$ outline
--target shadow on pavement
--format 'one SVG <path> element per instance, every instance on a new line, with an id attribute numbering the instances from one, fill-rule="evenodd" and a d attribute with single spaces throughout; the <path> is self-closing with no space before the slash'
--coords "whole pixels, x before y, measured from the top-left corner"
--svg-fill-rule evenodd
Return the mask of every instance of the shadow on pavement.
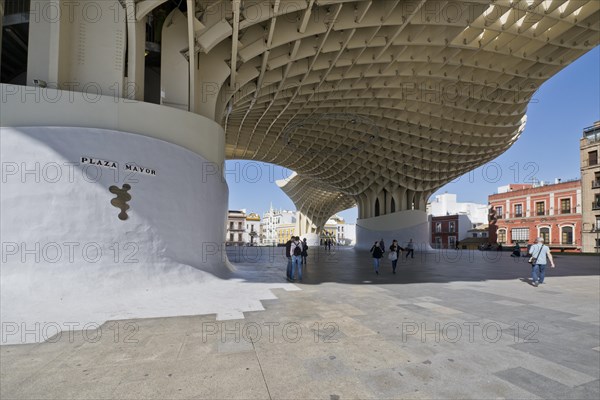
<path id="1" fill-rule="evenodd" d="M 396 274 L 392 273 L 391 263 L 385 255 L 381 260 L 379 275 L 375 274 L 370 252 L 347 247 L 339 247 L 328 252 L 320 248 L 310 249 L 307 264 L 303 269 L 303 284 L 319 284 L 329 282 L 349 284 L 383 284 L 442 283 L 462 281 L 512 280 L 519 279 L 530 284 L 531 267 L 527 262 L 527 257 L 513 258 L 507 250 L 503 252 L 471 250 L 436 250 L 428 252 L 415 252 L 415 259 L 402 257 L 398 261 Z M 229 260 L 237 268 L 236 277 L 252 282 L 275 282 L 284 281 L 287 262 L 283 247 L 240 247 L 227 249 Z M 555 254 L 556 268 L 545 270 L 548 278 L 564 276 L 600 276 L 600 256 Z"/>

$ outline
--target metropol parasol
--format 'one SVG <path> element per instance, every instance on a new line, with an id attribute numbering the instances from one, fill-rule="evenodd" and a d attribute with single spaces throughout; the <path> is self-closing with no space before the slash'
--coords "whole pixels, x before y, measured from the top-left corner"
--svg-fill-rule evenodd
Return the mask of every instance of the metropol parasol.
<path id="1" fill-rule="evenodd" d="M 279 184 L 306 217 L 315 233 L 337 211 L 358 205 L 357 238 L 362 246 L 385 233 L 427 241 L 425 205 L 429 196 L 447 182 L 497 157 L 515 142 L 525 127 L 527 105 L 542 84 L 599 43 L 600 9 L 597 0 L 485 0 L 467 1 L 421 0 L 372 1 L 282 0 L 185 1 L 157 0 L 87 1 L 31 0 L 26 21 L 4 3 L 2 72 L 3 239 L 15 244 L 35 238 L 42 242 L 51 231 L 55 243 L 64 243 L 76 236 L 81 243 L 137 243 L 136 257 L 146 264 L 179 263 L 217 274 L 225 267 L 222 249 L 228 193 L 222 170 L 225 159 L 257 160 L 277 164 L 295 171 L 293 178 Z M 114 263 L 105 256 L 100 263 Z"/>

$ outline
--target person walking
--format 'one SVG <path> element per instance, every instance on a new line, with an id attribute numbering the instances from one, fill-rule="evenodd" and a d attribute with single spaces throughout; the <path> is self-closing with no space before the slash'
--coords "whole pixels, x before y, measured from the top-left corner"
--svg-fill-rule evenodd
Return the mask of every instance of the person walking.
<path id="1" fill-rule="evenodd" d="M 409 254 L 414 260 L 414 245 L 412 237 L 407 244 L 406 248 L 407 252 L 406 254 L 406 258 L 408 258 Z"/>
<path id="2" fill-rule="evenodd" d="M 531 255 L 529 262 L 532 266 L 532 284 L 535 288 L 540 284 L 544 283 L 546 263 L 549 259 L 552 268 L 555 268 L 555 264 L 551 253 L 549 247 L 544 245 L 544 240 L 542 237 L 538 237 L 535 244 L 531 246 L 529 253 Z"/>
<path id="3" fill-rule="evenodd" d="M 384 252 L 383 251 L 379 245 L 379 244 L 376 240 L 370 251 L 372 254 L 374 268 L 377 275 L 379 274 L 380 259 L 382 258 Z"/>
<path id="4" fill-rule="evenodd" d="M 302 280 L 302 245 L 300 241 L 298 236 L 293 238 L 291 246 L 292 262 L 292 266 L 291 279 L 294 280 L 297 271 L 298 280 L 301 282 Z"/>
<path id="5" fill-rule="evenodd" d="M 308 257 L 307 249 L 308 251 L 307 239 L 305 238 L 303 238 L 302 245 L 302 254 L 301 252 L 302 259 L 302 263 L 305 267 L 307 263 L 307 255 Z"/>
<path id="6" fill-rule="evenodd" d="M 512 252 L 511 255 L 511 257 L 521 257 L 520 244 L 517 242 L 516 242 Z"/>
<path id="7" fill-rule="evenodd" d="M 292 265 L 291 248 L 293 237 L 293 236 L 286 242 L 285 247 L 285 249 L 287 261 L 287 267 L 286 276 L 288 280 L 292 279 L 291 273 L 292 275 Z"/>
<path id="8" fill-rule="evenodd" d="M 390 247 L 390 252 L 388 255 L 389 260 L 391 260 L 393 273 L 394 274 L 396 273 L 396 269 L 399 256 L 400 248 L 398 244 L 397 240 L 394 239 L 391 246 Z"/>
<path id="9" fill-rule="evenodd" d="M 385 252 L 385 244 L 383 238 L 381 238 L 379 242 L 379 247 L 381 248 L 382 252 Z"/>

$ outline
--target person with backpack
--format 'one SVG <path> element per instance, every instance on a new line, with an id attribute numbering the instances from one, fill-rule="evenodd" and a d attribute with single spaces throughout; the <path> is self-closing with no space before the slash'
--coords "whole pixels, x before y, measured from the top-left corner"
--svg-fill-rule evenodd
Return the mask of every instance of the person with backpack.
<path id="1" fill-rule="evenodd" d="M 382 258 L 384 252 L 383 251 L 379 245 L 379 242 L 375 241 L 375 242 L 370 251 L 372 253 L 373 263 L 375 271 L 375 272 L 378 276 L 379 274 L 380 259 Z"/>
<path id="2" fill-rule="evenodd" d="M 305 267 L 306 266 L 308 253 L 307 252 L 308 247 L 306 238 L 304 238 L 302 242 L 302 251 L 301 255 L 302 257 L 302 263 Z"/>
<path id="3" fill-rule="evenodd" d="M 544 283 L 546 263 L 549 259 L 552 268 L 555 268 L 554 260 L 550 251 L 549 247 L 544 245 L 544 240 L 541 236 L 536 239 L 536 244 L 532 245 L 529 251 L 530 256 L 529 262 L 532 266 L 532 284 L 535 288 L 540 284 Z"/>
<path id="4" fill-rule="evenodd" d="M 298 279 L 301 283 L 302 279 L 302 245 L 300 241 L 298 236 L 293 238 L 291 246 L 292 262 L 292 267 L 291 278 L 293 281 L 297 271 Z"/>
<path id="5" fill-rule="evenodd" d="M 392 262 L 392 266 L 393 274 L 397 273 L 396 272 L 396 269 L 399 256 L 400 248 L 398 244 L 397 240 L 394 239 L 391 246 L 389 247 L 390 252 L 388 255 L 388 259 Z"/>
<path id="6" fill-rule="evenodd" d="M 292 272 L 292 267 L 291 246 L 293 237 L 292 237 L 286 242 L 285 247 L 285 249 L 287 261 L 287 267 L 286 276 L 289 281 L 293 278 L 291 276 Z"/>

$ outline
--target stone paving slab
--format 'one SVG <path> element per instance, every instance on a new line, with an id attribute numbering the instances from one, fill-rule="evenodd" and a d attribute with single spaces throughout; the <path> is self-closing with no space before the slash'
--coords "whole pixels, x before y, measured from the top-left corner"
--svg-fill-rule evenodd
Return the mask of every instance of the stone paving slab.
<path id="1" fill-rule="evenodd" d="M 400 264 L 398 274 L 391 274 L 383 265 L 380 276 L 374 276 L 368 255 L 342 248 L 330 256 L 313 257 L 297 290 L 276 289 L 252 310 L 223 321 L 216 314 L 106 322 L 99 330 L 58 336 L 45 343 L 0 346 L 0 399 L 357 399 L 595 399 L 600 397 L 600 286 L 598 258 L 557 256 L 558 269 L 548 271 L 547 284 L 537 289 L 527 283 L 527 268 L 508 258 L 489 262 L 476 252 L 460 262 L 445 262 L 443 258 L 425 254 Z M 252 286 L 254 280 L 283 281 L 285 265 L 271 264 L 253 276 L 260 263 L 246 264 L 240 259 L 237 265 Z"/>

